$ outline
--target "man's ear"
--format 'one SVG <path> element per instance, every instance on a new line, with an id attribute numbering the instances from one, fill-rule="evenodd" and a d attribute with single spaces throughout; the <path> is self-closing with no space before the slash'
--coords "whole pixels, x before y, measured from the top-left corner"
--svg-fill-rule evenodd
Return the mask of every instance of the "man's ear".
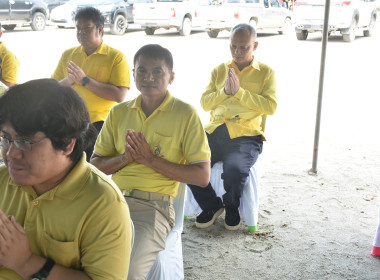
<path id="1" fill-rule="evenodd" d="M 258 46 L 258 42 L 256 41 L 254 42 L 253 51 L 257 51 L 256 50 Z"/>
<path id="2" fill-rule="evenodd" d="M 169 84 L 173 84 L 172 83 L 175 77 L 175 73 L 173 72 L 171 72 L 170 77 Z"/>
<path id="3" fill-rule="evenodd" d="M 64 155 L 68 156 L 72 153 L 75 146 L 76 140 L 75 138 L 71 138 L 69 143 L 66 148 L 64 152 Z"/>

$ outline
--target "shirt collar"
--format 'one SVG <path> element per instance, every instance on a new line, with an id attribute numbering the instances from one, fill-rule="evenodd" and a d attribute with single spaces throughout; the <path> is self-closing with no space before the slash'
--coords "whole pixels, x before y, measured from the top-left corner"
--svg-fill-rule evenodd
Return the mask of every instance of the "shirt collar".
<path id="1" fill-rule="evenodd" d="M 58 196 L 69 200 L 73 200 L 79 193 L 84 185 L 90 174 L 90 167 L 86 161 L 86 157 L 84 152 L 82 157 L 69 173 L 63 181 L 51 190 L 43 194 L 39 198 L 49 200 L 53 200 L 54 196 Z M 35 199 L 38 198 L 34 190 L 31 186 L 19 186 L 13 183 L 10 178 L 10 184 L 15 186 L 21 188 Z"/>
<path id="2" fill-rule="evenodd" d="M 104 55 L 108 54 L 108 47 L 102 40 L 102 42 L 98 48 L 97 48 L 95 52 L 90 55 L 95 54 L 100 54 Z M 76 52 L 83 53 L 87 55 L 85 52 L 84 48 L 81 44 L 77 49 Z"/>
<path id="3" fill-rule="evenodd" d="M 260 71 L 260 68 L 259 63 L 256 59 L 255 56 L 252 55 L 252 59 L 253 58 L 250 65 L 249 66 L 259 71 Z M 238 68 L 235 62 L 233 60 L 229 62 L 227 66 L 230 68 L 232 67 L 236 69 L 238 69 Z"/>
<path id="4" fill-rule="evenodd" d="M 166 111 L 171 111 L 174 105 L 175 99 L 170 93 L 171 92 L 167 91 L 165 98 L 158 108 L 155 110 Z M 131 106 L 131 108 L 137 108 L 141 109 L 141 105 L 142 95 L 140 94 L 133 102 Z"/>

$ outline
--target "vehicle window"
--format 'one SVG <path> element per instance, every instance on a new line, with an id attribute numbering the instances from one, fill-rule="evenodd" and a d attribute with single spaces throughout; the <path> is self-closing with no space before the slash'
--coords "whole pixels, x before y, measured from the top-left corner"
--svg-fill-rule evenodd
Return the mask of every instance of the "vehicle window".
<path id="1" fill-rule="evenodd" d="M 270 3 L 271 1 L 271 6 L 276 8 L 280 8 L 281 7 L 278 1 L 279 0 L 271 0 Z"/>

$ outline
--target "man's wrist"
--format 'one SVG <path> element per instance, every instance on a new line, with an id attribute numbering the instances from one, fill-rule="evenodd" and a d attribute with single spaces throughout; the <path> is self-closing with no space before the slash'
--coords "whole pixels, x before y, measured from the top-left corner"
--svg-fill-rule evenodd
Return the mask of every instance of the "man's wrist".
<path id="1" fill-rule="evenodd" d="M 86 76 L 82 79 L 81 83 L 84 88 L 90 81 L 90 78 L 87 76 Z"/>

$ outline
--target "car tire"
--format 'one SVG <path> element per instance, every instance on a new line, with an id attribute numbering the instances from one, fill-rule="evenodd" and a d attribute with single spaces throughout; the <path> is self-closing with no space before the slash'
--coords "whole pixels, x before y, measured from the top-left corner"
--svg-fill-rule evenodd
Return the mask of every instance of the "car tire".
<path id="1" fill-rule="evenodd" d="M 37 31 L 41 31 L 45 29 L 46 23 L 46 18 L 44 14 L 40 12 L 37 12 L 33 14 L 31 25 L 32 30 Z"/>
<path id="2" fill-rule="evenodd" d="M 183 20 L 181 27 L 179 31 L 180 35 L 183 36 L 187 36 L 191 34 L 192 28 L 192 22 L 190 18 L 186 17 Z"/>
<path id="3" fill-rule="evenodd" d="M 289 34 L 292 28 L 292 23 L 290 18 L 288 16 L 285 20 L 283 25 L 279 31 L 279 34 L 282 35 Z"/>
<path id="4" fill-rule="evenodd" d="M 207 31 L 207 33 L 210 38 L 216 38 L 218 36 L 219 32 L 219 30 L 211 30 Z"/>
<path id="5" fill-rule="evenodd" d="M 345 42 L 351 42 L 355 40 L 357 28 L 358 22 L 356 18 L 354 17 L 352 21 L 351 25 L 347 31 L 347 33 L 342 34 L 344 43 Z"/>
<path id="6" fill-rule="evenodd" d="M 9 25 L 2 25 L 2 27 L 6 30 L 10 31 L 15 29 L 16 25 L 17 24 L 13 24 Z"/>
<path id="7" fill-rule="evenodd" d="M 58 26 L 58 28 L 63 29 L 66 27 L 64 26 Z"/>
<path id="8" fill-rule="evenodd" d="M 368 29 L 363 31 L 364 38 L 365 37 L 371 37 L 373 35 L 373 31 L 375 26 L 376 20 L 376 15 L 374 14 L 372 14 L 370 22 L 368 26 Z"/>
<path id="9" fill-rule="evenodd" d="M 306 30 L 301 30 L 300 32 L 296 32 L 296 36 L 298 40 L 306 40 L 308 36 L 308 31 Z"/>
<path id="10" fill-rule="evenodd" d="M 123 35 L 125 32 L 127 28 L 128 23 L 127 23 L 126 19 L 123 15 L 119 14 L 120 15 L 117 15 L 114 21 L 114 24 L 110 27 L 111 34 L 116 35 Z"/>
<path id="11" fill-rule="evenodd" d="M 147 36 L 148 35 L 153 35 L 155 31 L 155 29 L 151 28 L 145 28 L 145 30 L 144 30 Z"/>

